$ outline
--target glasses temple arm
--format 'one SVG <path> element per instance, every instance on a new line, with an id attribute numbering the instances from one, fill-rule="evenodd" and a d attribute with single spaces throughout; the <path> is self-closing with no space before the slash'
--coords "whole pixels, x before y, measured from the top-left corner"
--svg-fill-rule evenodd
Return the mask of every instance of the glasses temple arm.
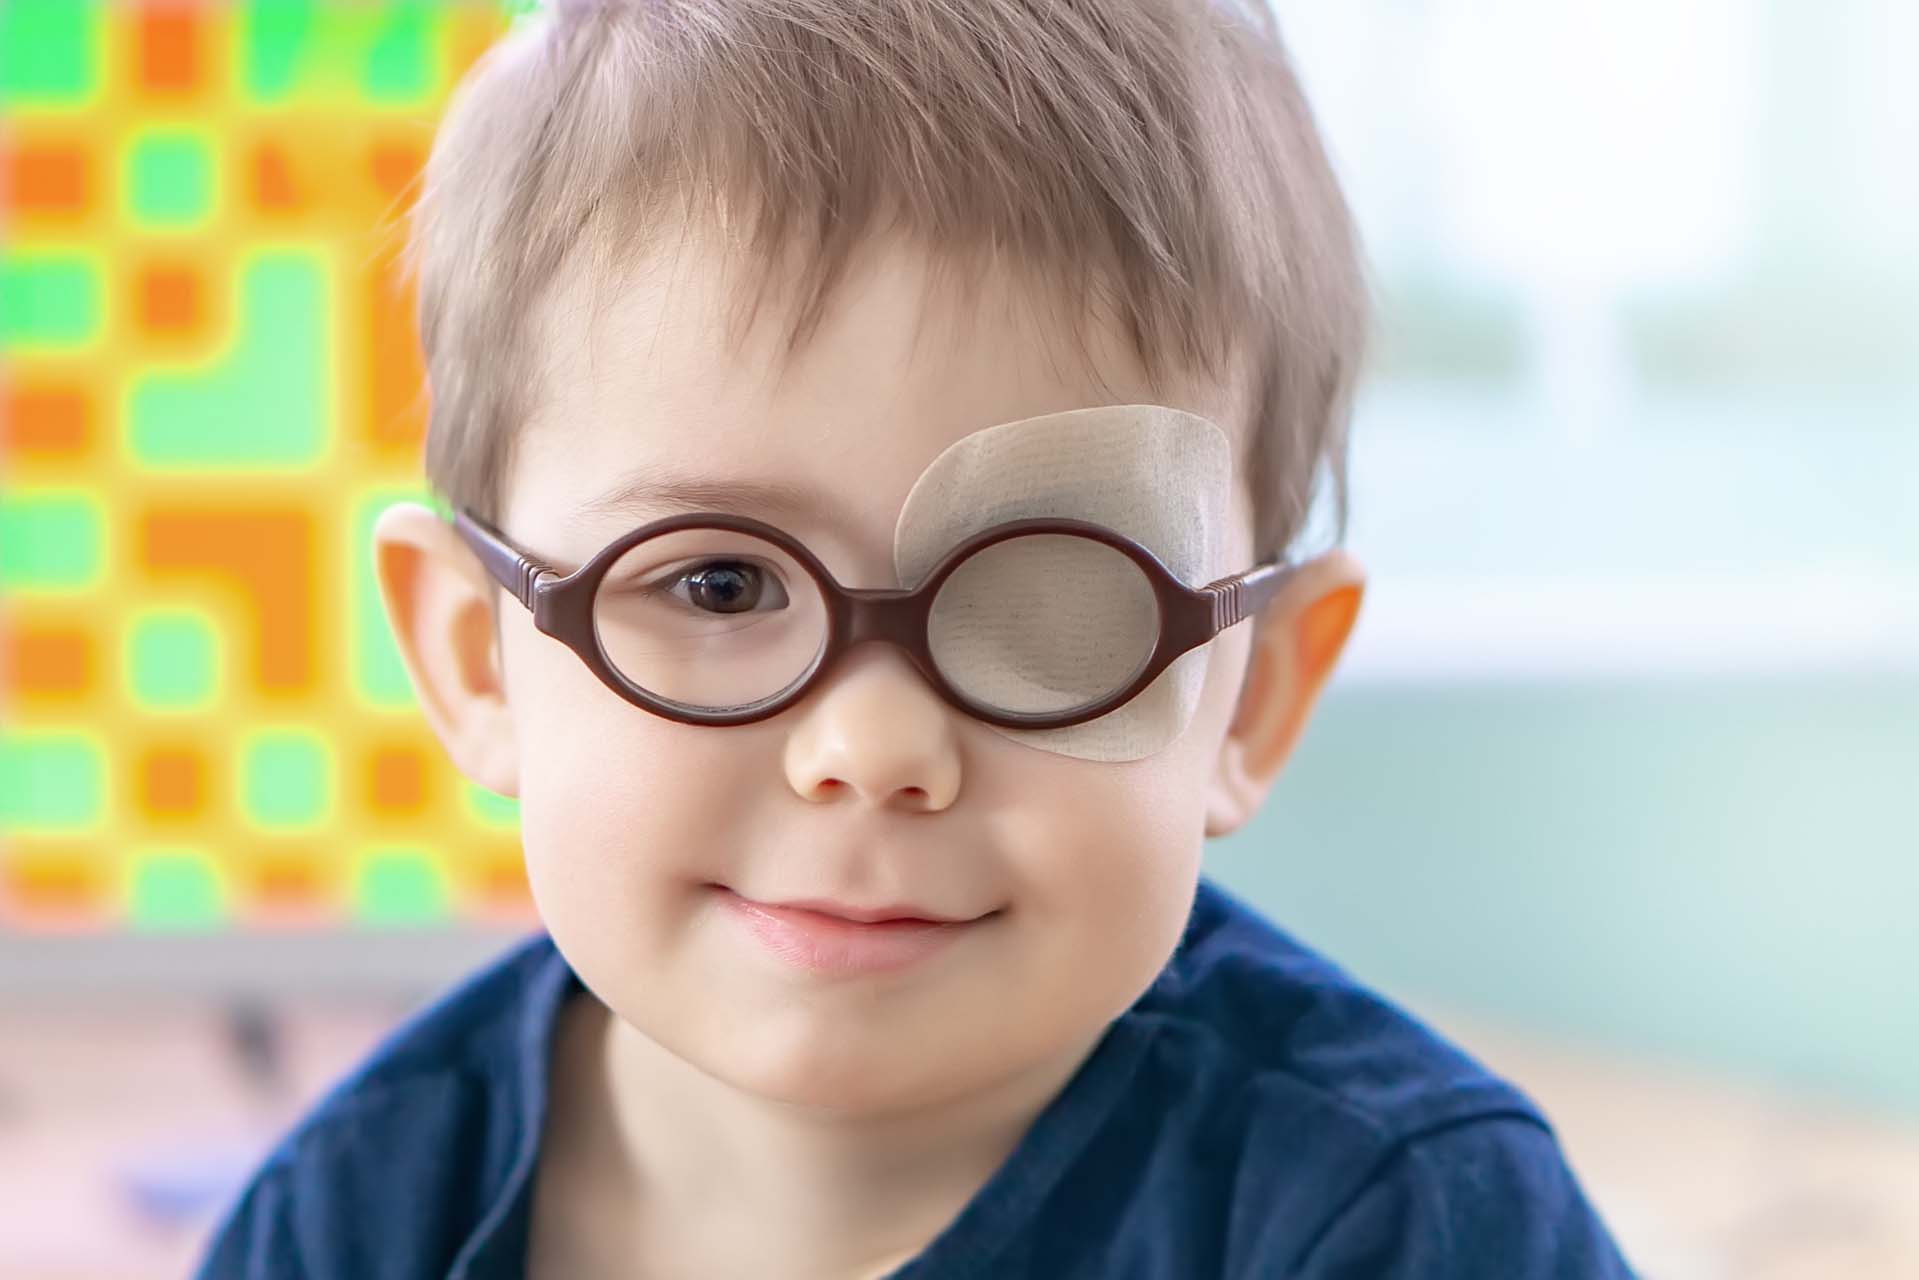
<path id="1" fill-rule="evenodd" d="M 1208 584 L 1200 589 L 1213 597 L 1213 626 L 1215 634 L 1262 610 L 1271 602 L 1298 568 L 1299 564 L 1274 561 L 1254 568 L 1243 573 Z"/>
<path id="2" fill-rule="evenodd" d="M 550 572 L 549 568 L 517 550 L 500 532 L 462 510 L 455 512 L 454 527 L 474 551 L 490 574 L 530 610 L 534 601 L 534 584 L 541 574 Z"/>

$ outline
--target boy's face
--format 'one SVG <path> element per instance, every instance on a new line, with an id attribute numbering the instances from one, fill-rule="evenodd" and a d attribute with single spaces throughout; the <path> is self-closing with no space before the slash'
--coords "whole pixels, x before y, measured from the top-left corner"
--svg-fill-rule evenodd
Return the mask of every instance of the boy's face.
<path id="1" fill-rule="evenodd" d="M 890 646 L 861 645 L 801 702 L 757 724 L 718 728 L 678 724 L 626 703 L 498 589 L 500 707 L 483 766 L 470 743 L 453 752 L 483 782 L 519 796 L 529 879 L 542 920 L 583 981 L 628 1023 L 703 1072 L 758 1095 L 822 1107 L 878 1111 L 961 1096 L 1075 1059 L 1148 987 L 1176 944 L 1192 901 L 1220 753 L 1254 631 L 1250 620 L 1213 639 L 1203 700 L 1188 730 L 1161 752 L 1132 762 L 1091 762 L 1020 745 L 945 703 Z M 913 329 L 925 261 L 904 245 L 874 245 L 812 344 L 781 378 L 769 375 L 774 324 L 761 324 L 746 355 L 729 356 L 721 333 L 719 258 L 692 236 L 679 255 L 602 286 L 597 310 L 577 275 L 561 281 L 537 320 L 547 364 L 496 523 L 511 539 L 568 572 L 657 510 L 591 511 L 588 505 L 637 473 L 800 486 L 821 495 L 817 515 L 744 509 L 797 535 L 846 587 L 894 587 L 893 535 L 904 497 L 929 462 L 960 437 L 994 424 L 1100 403 L 1170 403 L 1231 427 L 1237 408 L 1197 388 L 1173 398 L 1150 387 L 1110 334 L 1101 337 L 1108 392 L 1081 375 L 1063 345 L 1051 355 L 1007 285 L 991 284 L 971 328 L 936 303 L 916 350 Z M 894 971 L 836 976 L 798 967 L 761 944 L 726 896 L 911 904 L 970 922 L 942 949 Z M 1234 570 L 1251 565 L 1251 512 L 1238 484 L 1229 533 Z"/>

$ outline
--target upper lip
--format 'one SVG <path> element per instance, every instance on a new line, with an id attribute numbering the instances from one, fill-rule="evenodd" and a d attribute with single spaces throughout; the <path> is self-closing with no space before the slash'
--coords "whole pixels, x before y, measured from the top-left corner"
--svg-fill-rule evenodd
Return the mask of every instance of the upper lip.
<path id="1" fill-rule="evenodd" d="M 862 907 L 826 899 L 799 899 L 780 902 L 756 902 L 756 905 L 803 909 L 834 916 L 856 922 L 869 923 L 900 919 L 915 919 L 939 923 L 953 923 L 964 922 L 978 917 L 956 917 L 943 915 L 909 903 Z"/>

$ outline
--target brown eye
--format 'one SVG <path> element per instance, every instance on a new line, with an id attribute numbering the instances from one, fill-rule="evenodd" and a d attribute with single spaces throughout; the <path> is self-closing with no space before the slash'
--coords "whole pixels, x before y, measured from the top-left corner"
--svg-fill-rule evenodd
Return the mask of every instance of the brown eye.
<path id="1" fill-rule="evenodd" d="M 736 614 L 754 612 L 763 600 L 770 601 L 773 608 L 785 607 L 787 597 L 777 577 L 762 566 L 742 561 L 713 561 L 665 579 L 667 593 L 685 601 L 698 612 L 716 614 Z M 687 588 L 683 594 L 673 590 L 682 584 Z"/>

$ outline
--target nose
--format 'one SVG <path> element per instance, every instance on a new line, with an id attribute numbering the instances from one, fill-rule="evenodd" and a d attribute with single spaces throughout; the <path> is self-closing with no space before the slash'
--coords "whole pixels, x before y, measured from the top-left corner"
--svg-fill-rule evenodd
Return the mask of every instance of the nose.
<path id="1" fill-rule="evenodd" d="M 798 719 L 786 746 L 785 767 L 793 790 L 808 801 L 832 801 L 852 792 L 872 807 L 920 811 L 942 811 L 955 801 L 960 785 L 959 739 L 951 719 L 958 714 L 930 687 L 904 654 L 884 643 L 862 643 L 842 653 L 838 666 L 786 713 Z"/>

